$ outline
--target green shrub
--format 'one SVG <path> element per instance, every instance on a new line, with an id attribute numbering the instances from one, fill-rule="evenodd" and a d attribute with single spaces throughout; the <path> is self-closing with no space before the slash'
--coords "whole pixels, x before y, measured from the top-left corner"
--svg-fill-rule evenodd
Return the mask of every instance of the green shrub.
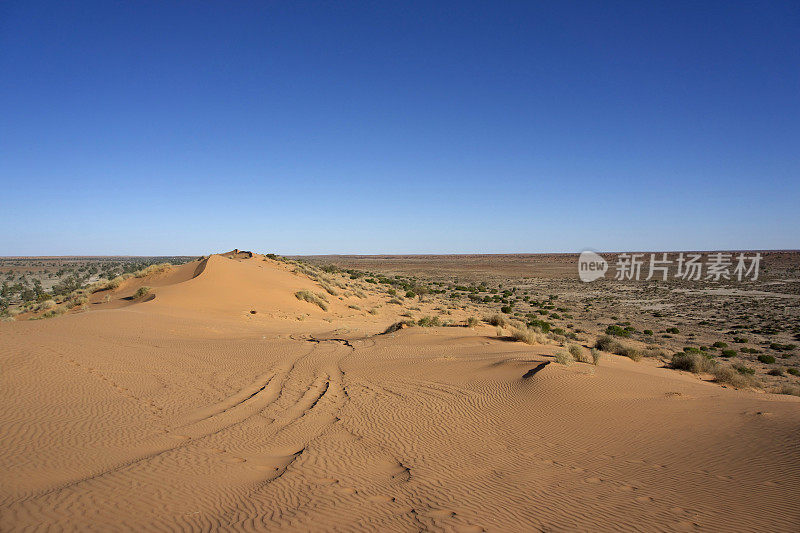
<path id="1" fill-rule="evenodd" d="M 478 319 L 474 317 L 469 317 L 467 320 L 467 325 L 469 328 L 473 328 L 477 326 L 478 324 Z"/>
<path id="2" fill-rule="evenodd" d="M 796 376 L 800 376 L 800 369 L 796 368 L 787 368 L 786 372 L 791 375 Z"/>
<path id="3" fill-rule="evenodd" d="M 610 335 L 622 337 L 630 337 L 632 332 L 628 329 L 617 325 L 609 325 L 605 331 L 606 335 Z"/>
<path id="4" fill-rule="evenodd" d="M 417 294 L 413 291 L 410 290 L 406 292 L 405 297 L 408 298 L 414 298 L 416 295 Z"/>
<path id="5" fill-rule="evenodd" d="M 774 364 L 776 361 L 775 357 L 771 355 L 760 355 L 759 354 L 758 359 L 761 363 L 768 364 Z"/>
<path id="6" fill-rule="evenodd" d="M 668 333 L 674 334 L 678 334 L 679 333 L 679 329 L 676 327 L 671 327 L 664 330 Z"/>
<path id="7" fill-rule="evenodd" d="M 643 332 L 644 335 L 651 336 L 654 334 L 652 330 L 648 329 L 645 329 Z"/>
<path id="8" fill-rule="evenodd" d="M 733 365 L 733 368 L 739 373 L 743 375 L 751 375 L 755 374 L 755 370 L 753 368 L 745 366 L 746 365 Z"/>
<path id="9" fill-rule="evenodd" d="M 727 348 L 728 346 L 728 344 L 724 342 L 720 341 L 715 341 L 712 346 L 716 348 Z"/>
<path id="10" fill-rule="evenodd" d="M 725 358 L 731 357 L 735 357 L 737 354 L 736 350 L 730 349 L 724 349 L 720 352 L 722 357 L 727 357 Z"/>
<path id="11" fill-rule="evenodd" d="M 513 312 L 513 308 L 511 306 L 507 305 L 501 307 L 500 311 L 507 314 L 511 314 Z"/>
<path id="12" fill-rule="evenodd" d="M 134 299 L 138 299 L 143 297 L 149 294 L 150 292 L 150 288 L 146 286 L 142 286 L 134 293 L 133 298 Z"/>
<path id="13" fill-rule="evenodd" d="M 437 327 L 441 325 L 440 320 L 438 316 L 426 316 L 418 320 L 418 325 L 424 327 Z"/>
<path id="14" fill-rule="evenodd" d="M 767 373 L 768 375 L 775 376 L 781 376 L 783 375 L 783 371 L 782 370 L 778 368 L 773 368 L 775 369 L 770 369 Z"/>

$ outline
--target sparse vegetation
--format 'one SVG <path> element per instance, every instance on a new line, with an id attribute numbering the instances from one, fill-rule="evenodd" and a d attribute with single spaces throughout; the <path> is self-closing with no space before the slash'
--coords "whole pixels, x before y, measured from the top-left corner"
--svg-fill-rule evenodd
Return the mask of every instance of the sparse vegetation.
<path id="1" fill-rule="evenodd" d="M 571 354 L 565 351 L 558 351 L 554 356 L 556 362 L 565 366 L 568 366 L 575 362 Z"/>
<path id="2" fill-rule="evenodd" d="M 479 322 L 477 318 L 475 317 L 469 317 L 467 320 L 467 327 L 471 328 L 475 328 L 478 324 Z"/>
<path id="3" fill-rule="evenodd" d="M 588 356 L 585 352 L 582 347 L 576 344 L 571 344 L 567 347 L 569 352 L 577 362 L 588 363 L 590 360 Z"/>
<path id="4" fill-rule="evenodd" d="M 592 348 L 590 352 L 592 360 L 593 361 L 591 361 L 594 366 L 598 366 L 600 361 L 602 358 L 602 352 L 596 348 Z"/>
<path id="5" fill-rule="evenodd" d="M 758 360 L 762 363 L 767 364 L 774 364 L 776 361 L 775 356 L 763 354 L 758 356 Z"/>
<path id="6" fill-rule="evenodd" d="M 716 367 L 716 362 L 704 355 L 696 353 L 690 353 L 684 352 L 674 354 L 671 361 L 670 366 L 675 369 L 684 370 L 696 373 L 701 373 L 710 372 Z"/>
<path id="7" fill-rule="evenodd" d="M 484 319 L 488 324 L 495 326 L 501 327 L 505 327 L 507 323 L 505 317 L 498 314 L 496 314 Z"/>
<path id="8" fill-rule="evenodd" d="M 437 327 L 441 325 L 440 320 L 438 316 L 425 316 L 418 320 L 417 324 L 422 327 Z"/>
<path id="9" fill-rule="evenodd" d="M 139 299 L 149 294 L 150 292 L 150 287 L 145 286 L 141 286 L 135 293 L 134 292 L 133 299 Z"/>
<path id="10" fill-rule="evenodd" d="M 713 369 L 713 373 L 716 382 L 730 385 L 736 388 L 745 388 L 753 386 L 754 382 L 752 378 L 749 374 L 740 372 L 737 368 L 724 365 L 719 365 Z"/>
<path id="11" fill-rule="evenodd" d="M 314 304 L 318 306 L 324 311 L 328 311 L 328 306 L 325 299 L 324 295 L 323 295 L 306 290 L 300 290 L 295 293 L 296 298 Z"/>

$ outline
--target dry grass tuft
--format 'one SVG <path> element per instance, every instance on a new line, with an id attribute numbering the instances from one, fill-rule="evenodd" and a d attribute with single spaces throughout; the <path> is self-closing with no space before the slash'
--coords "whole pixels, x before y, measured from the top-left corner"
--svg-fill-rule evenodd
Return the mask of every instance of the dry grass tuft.
<path id="1" fill-rule="evenodd" d="M 328 306 L 326 302 L 326 298 L 324 295 L 317 293 L 313 293 L 307 290 L 300 290 L 295 293 L 296 298 L 314 304 L 318 306 L 324 311 L 328 311 Z"/>
<path id="2" fill-rule="evenodd" d="M 591 352 L 592 363 L 594 366 L 598 366 L 600 361 L 602 357 L 602 352 L 595 348 L 592 348 L 590 354 Z"/>
<path id="3" fill-rule="evenodd" d="M 590 358 L 585 352 L 582 347 L 576 344 L 571 344 L 567 347 L 569 352 L 577 362 L 588 363 L 590 362 Z"/>
<path id="4" fill-rule="evenodd" d="M 563 351 L 558 351 L 554 356 L 556 362 L 565 366 L 571 365 L 575 361 L 570 353 Z"/>
<path id="5" fill-rule="evenodd" d="M 670 366 L 675 369 L 684 370 L 696 373 L 712 372 L 717 365 L 716 362 L 708 358 L 701 354 L 693 353 L 677 353 L 673 355 Z M 728 368 L 733 371 L 730 367 L 725 367 Z"/>
<path id="6" fill-rule="evenodd" d="M 505 327 L 507 324 L 505 317 L 497 314 L 491 316 L 484 319 L 488 324 L 499 327 Z"/>
<path id="7" fill-rule="evenodd" d="M 744 374 L 729 366 L 723 365 L 716 365 L 712 370 L 716 382 L 730 385 L 738 389 L 751 387 L 756 384 L 754 379 L 750 375 Z"/>

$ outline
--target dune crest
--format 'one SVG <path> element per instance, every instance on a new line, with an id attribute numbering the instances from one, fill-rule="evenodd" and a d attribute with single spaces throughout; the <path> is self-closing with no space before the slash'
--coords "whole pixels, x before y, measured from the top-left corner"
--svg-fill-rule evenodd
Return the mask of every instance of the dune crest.
<path id="1" fill-rule="evenodd" d="M 493 327 L 403 327 L 402 309 L 376 293 L 362 294 L 309 277 L 294 265 L 237 250 L 128 280 L 112 291 L 95 293 L 87 311 L 44 321 L 0 323 L 0 427 L 2 431 L 0 522 L 7 531 L 28 528 L 127 530 L 288 530 L 600 531 L 648 529 L 795 531 L 800 519 L 800 402 L 797 398 L 726 389 L 667 369 L 622 358 L 564 366 L 554 362 L 555 345 L 526 345 L 497 336 Z M 156 297 L 112 308 L 144 285 Z M 328 310 L 296 296 L 301 290 L 325 295 Z"/>

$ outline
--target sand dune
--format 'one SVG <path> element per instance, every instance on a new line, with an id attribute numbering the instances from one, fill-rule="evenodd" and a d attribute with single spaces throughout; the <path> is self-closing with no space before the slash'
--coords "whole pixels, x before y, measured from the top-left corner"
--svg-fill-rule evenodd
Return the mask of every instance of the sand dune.
<path id="1" fill-rule="evenodd" d="M 0 489 L 0 529 L 44 528 L 78 530 L 209 530 L 576 531 L 631 530 L 798 531 L 800 517 L 800 398 L 726 389 L 683 374 L 613 356 L 596 367 L 584 363 L 566 367 L 553 363 L 554 346 L 530 346 L 497 338 L 493 328 L 412 328 L 381 334 L 400 315 L 386 307 L 374 315 L 349 307 L 358 300 L 364 308 L 373 296 L 328 295 L 328 311 L 294 296 L 297 291 L 323 292 L 318 284 L 285 263 L 230 252 L 123 283 L 119 288 L 93 295 L 89 311 L 48 320 L 0 323 L 0 418 L 2 485 Z M 126 301 L 141 285 L 153 288 L 149 301 Z"/>

